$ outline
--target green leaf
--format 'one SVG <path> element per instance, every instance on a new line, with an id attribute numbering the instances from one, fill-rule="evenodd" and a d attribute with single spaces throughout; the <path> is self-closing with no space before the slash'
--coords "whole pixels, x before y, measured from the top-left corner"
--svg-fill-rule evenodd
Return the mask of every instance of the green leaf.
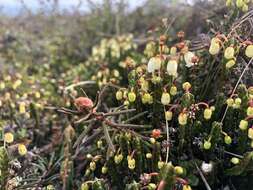
<path id="1" fill-rule="evenodd" d="M 192 186 L 197 186 L 199 183 L 199 178 L 192 174 L 188 176 L 189 184 Z"/>

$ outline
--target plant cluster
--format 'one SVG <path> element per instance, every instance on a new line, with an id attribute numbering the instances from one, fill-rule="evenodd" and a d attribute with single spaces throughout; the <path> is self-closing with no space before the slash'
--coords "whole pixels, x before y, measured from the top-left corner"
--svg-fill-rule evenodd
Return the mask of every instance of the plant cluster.
<path id="1" fill-rule="evenodd" d="M 245 189 L 252 186 L 253 168 L 253 88 L 252 79 L 253 45 L 252 24 L 253 12 L 248 10 L 251 5 L 249 1 L 243 0 L 230 1 L 226 0 L 228 9 L 225 18 L 214 17 L 213 22 L 209 19 L 210 28 L 206 34 L 201 34 L 190 40 L 184 31 L 180 31 L 173 35 L 169 33 L 170 25 L 167 19 L 162 20 L 163 25 L 149 31 L 150 38 L 145 39 L 140 45 L 131 33 L 103 39 L 91 48 L 91 54 L 84 60 L 80 53 L 82 48 L 75 51 L 65 35 L 58 35 L 52 38 L 48 38 L 47 43 L 36 41 L 35 49 L 23 33 L 16 33 L 14 39 L 8 34 L 4 34 L 1 43 L 0 55 L 3 62 L 12 64 L 11 68 L 4 64 L 0 79 L 0 189 L 41 189 L 45 190 L 68 189 L 94 190 L 113 189 L 135 190 L 140 189 L 154 190 L 229 189 Z M 36 59 L 41 66 L 34 64 Z M 241 11 L 246 12 L 243 16 Z"/>

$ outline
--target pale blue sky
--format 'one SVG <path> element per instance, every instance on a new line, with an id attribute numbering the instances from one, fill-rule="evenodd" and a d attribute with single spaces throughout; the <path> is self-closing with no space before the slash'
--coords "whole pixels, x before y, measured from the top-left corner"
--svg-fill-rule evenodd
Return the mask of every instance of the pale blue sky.
<path id="1" fill-rule="evenodd" d="M 0 0 L 0 6 L 3 12 L 6 13 L 13 15 L 17 14 L 21 7 L 21 0 Z M 80 0 L 59 0 L 59 4 L 61 9 L 70 9 L 78 5 L 79 1 Z M 23 0 L 28 8 L 30 8 L 33 10 L 34 10 L 38 9 L 39 5 L 38 0 Z M 130 8 L 134 8 L 141 5 L 145 0 L 127 0 L 129 1 L 125 1 L 130 5 Z M 87 2 L 86 0 L 82 0 L 83 4 L 82 8 L 84 11 L 87 7 L 85 6 Z M 103 1 L 101 0 L 90 0 L 98 3 Z M 116 2 L 117 2 L 117 0 L 113 0 Z M 46 2 L 45 0 L 43 1 Z"/>

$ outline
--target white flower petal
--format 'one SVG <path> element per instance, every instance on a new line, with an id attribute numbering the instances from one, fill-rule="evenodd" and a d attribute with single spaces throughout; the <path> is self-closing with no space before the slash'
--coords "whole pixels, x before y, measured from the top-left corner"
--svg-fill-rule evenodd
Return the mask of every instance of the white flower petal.
<path id="1" fill-rule="evenodd" d="M 178 64 L 176 60 L 170 60 L 169 62 L 168 60 L 167 66 L 167 70 L 168 74 L 176 77 L 177 76 L 177 72 Z"/>
<path id="2" fill-rule="evenodd" d="M 190 67 L 194 66 L 194 63 L 192 62 L 192 58 L 194 58 L 195 54 L 192 52 L 188 51 L 188 52 L 184 54 L 184 59 L 186 63 L 186 67 Z"/>
<path id="3" fill-rule="evenodd" d="M 149 60 L 147 69 L 149 73 L 151 73 L 155 71 L 155 70 L 159 70 L 161 67 L 161 59 L 158 57 L 153 57 Z"/>

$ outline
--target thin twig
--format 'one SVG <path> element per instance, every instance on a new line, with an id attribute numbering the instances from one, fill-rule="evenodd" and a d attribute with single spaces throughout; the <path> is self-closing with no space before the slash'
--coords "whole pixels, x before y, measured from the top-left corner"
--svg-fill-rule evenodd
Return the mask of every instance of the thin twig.
<path id="1" fill-rule="evenodd" d="M 168 144 L 170 139 L 169 134 L 169 129 L 168 122 L 166 118 L 166 117 L 165 115 L 166 129 L 166 138 L 167 136 L 166 140 L 167 138 L 167 142 Z M 170 149 L 168 145 L 166 148 L 166 163 L 168 163 L 169 153 L 169 151 Z M 166 112 L 165 106 L 164 107 L 164 116 Z"/>
<path id="2" fill-rule="evenodd" d="M 112 152 L 115 152 L 115 148 L 113 144 L 112 139 L 110 137 L 109 132 L 106 126 L 107 125 L 102 124 L 104 125 L 102 125 L 105 138 L 108 145 Z"/>
<path id="3" fill-rule="evenodd" d="M 148 113 L 148 111 L 143 111 L 145 112 L 142 112 L 124 121 L 123 123 L 128 123 L 144 115 Z"/>
<path id="4" fill-rule="evenodd" d="M 204 176 L 202 172 L 198 166 L 196 162 L 194 162 L 196 167 L 198 171 L 205 186 L 207 190 L 212 190 L 210 186 Z"/>
<path id="5" fill-rule="evenodd" d="M 104 114 L 104 116 L 113 116 L 123 114 L 133 112 L 137 110 L 135 109 L 126 109 L 128 110 L 124 110 L 115 112 L 109 112 Z"/>
<path id="6" fill-rule="evenodd" d="M 73 84 L 70 85 L 64 88 L 64 92 L 66 92 L 66 91 L 74 88 L 78 86 L 80 86 L 92 84 L 96 84 L 96 81 L 83 81 Z"/>
<path id="7" fill-rule="evenodd" d="M 234 153 L 232 153 L 228 151 L 225 151 L 224 149 L 224 153 L 237 157 L 241 159 L 245 157 L 242 156 Z"/>

